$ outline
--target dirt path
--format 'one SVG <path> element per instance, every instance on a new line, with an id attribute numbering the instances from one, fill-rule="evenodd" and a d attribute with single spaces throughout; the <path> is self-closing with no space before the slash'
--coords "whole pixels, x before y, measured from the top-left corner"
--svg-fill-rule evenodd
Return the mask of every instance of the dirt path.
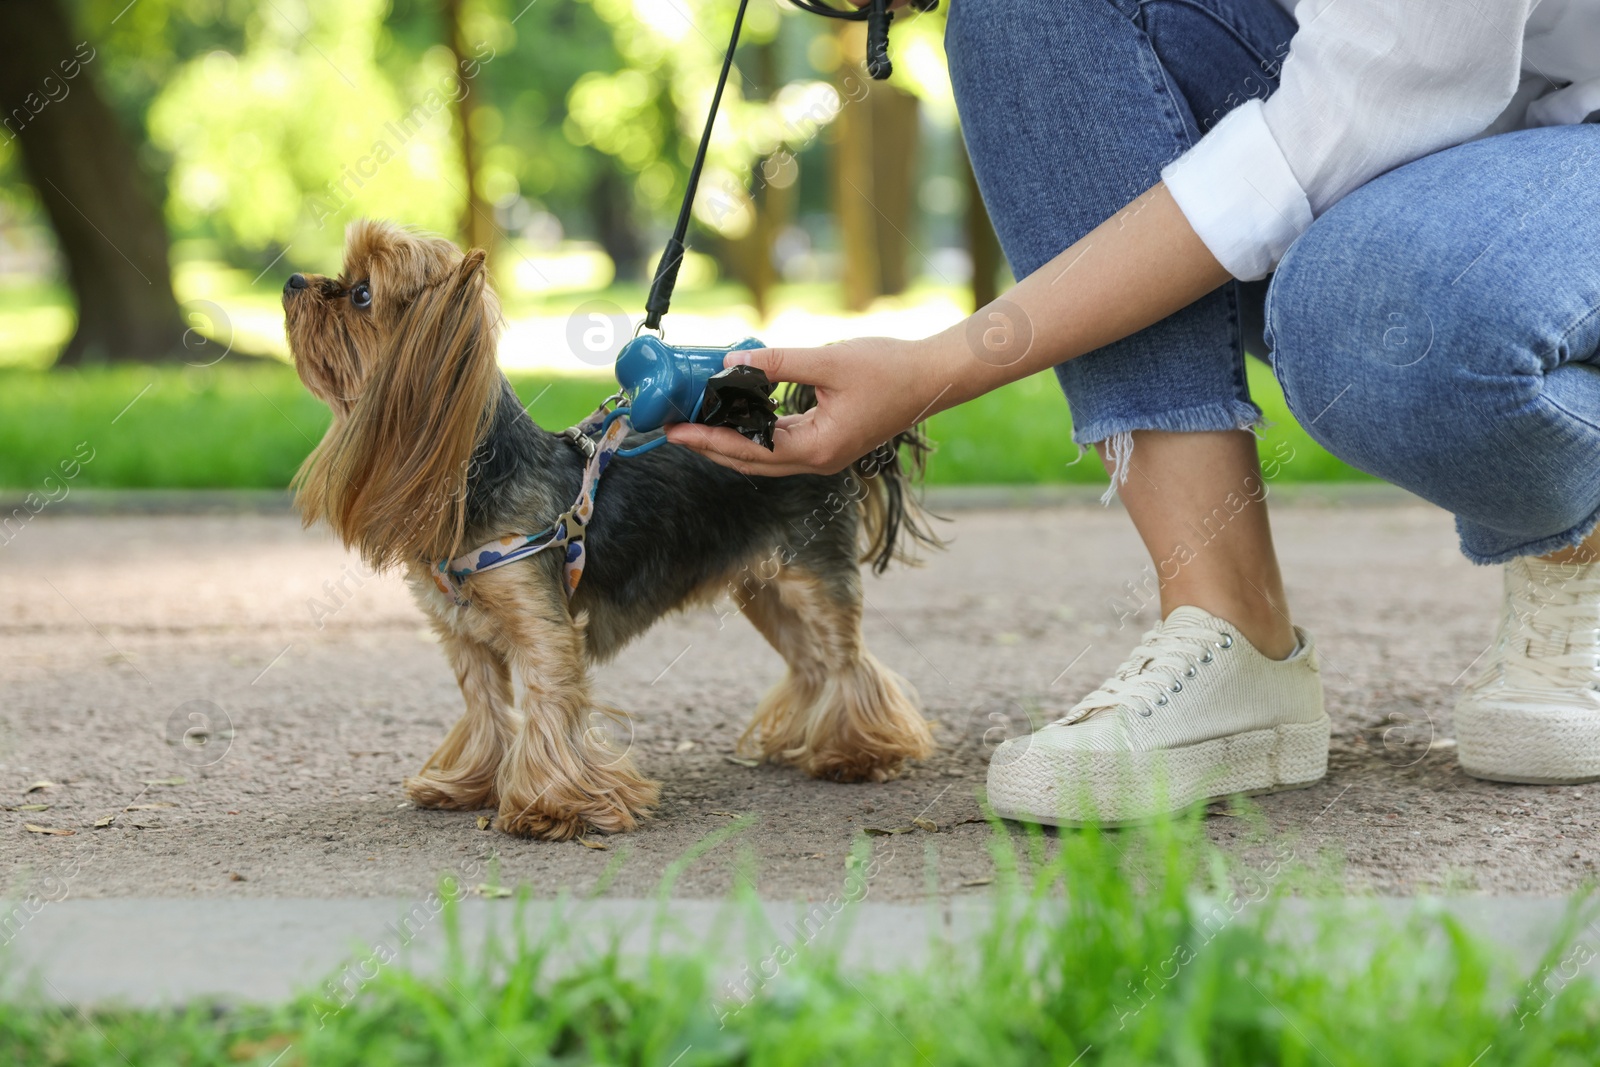
<path id="1" fill-rule="evenodd" d="M 975 820 L 989 746 L 1053 715 L 1100 682 L 1155 616 L 1133 597 L 1143 564 L 1123 513 L 1092 507 L 959 513 L 951 549 L 923 568 L 868 581 L 870 645 L 919 687 L 943 748 L 934 759 L 889 785 L 843 786 L 729 761 L 735 736 L 781 664 L 744 622 L 705 610 L 665 621 L 598 677 L 601 696 L 635 713 L 632 746 L 642 770 L 664 782 L 659 818 L 605 849 L 519 840 L 479 830 L 472 815 L 412 811 L 399 790 L 460 710 L 454 680 L 397 580 L 361 577 L 357 561 L 289 516 L 99 518 L 41 515 L 0 551 L 0 805 L 49 804 L 48 810 L 5 813 L 0 842 L 0 894 L 58 884 L 73 896 L 393 896 L 427 892 L 445 870 L 477 882 L 641 897 L 654 891 L 668 865 L 740 814 L 754 822 L 686 865 L 674 891 L 685 898 L 723 895 L 743 864 L 767 898 L 822 898 L 838 889 L 852 837 L 864 827 L 902 828 L 921 815 L 941 829 L 878 839 L 874 898 L 917 900 L 933 881 L 941 891 L 968 892 L 993 873 L 990 829 Z M 1278 506 L 1277 528 L 1297 617 L 1319 636 L 1335 737 L 1330 775 L 1318 787 L 1262 800 L 1269 825 L 1295 835 L 1300 854 L 1342 858 L 1346 884 L 1386 892 L 1554 893 L 1576 887 L 1600 862 L 1593 786 L 1557 789 L 1478 783 L 1459 772 L 1450 743 L 1454 687 L 1490 639 L 1499 577 L 1458 557 L 1448 516 L 1423 506 Z M 193 712 L 231 723 L 195 761 L 178 742 Z M 1213 839 L 1243 851 L 1248 829 L 1240 818 L 1210 818 Z M 24 824 L 76 831 L 72 837 L 29 833 Z"/>

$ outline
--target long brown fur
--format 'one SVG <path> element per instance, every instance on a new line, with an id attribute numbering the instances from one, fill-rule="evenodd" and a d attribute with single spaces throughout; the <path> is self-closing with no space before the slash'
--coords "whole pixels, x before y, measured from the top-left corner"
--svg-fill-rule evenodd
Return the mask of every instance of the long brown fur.
<path id="1" fill-rule="evenodd" d="M 910 684 L 882 665 L 864 646 L 860 637 L 860 606 L 829 595 L 825 584 L 793 568 L 785 568 L 744 605 L 745 614 L 789 664 L 789 674 L 762 699 L 755 716 L 739 740 L 739 748 L 773 762 L 795 765 L 814 776 L 844 781 L 884 781 L 893 777 L 904 760 L 927 758 L 935 749 L 930 730 L 910 696 Z"/>
<path id="2" fill-rule="evenodd" d="M 411 561 L 452 557 L 461 546 L 468 469 L 475 446 L 493 415 L 500 381 L 496 358 L 498 313 L 485 314 L 485 301 L 490 300 L 483 251 L 474 250 L 435 285 L 424 287 L 402 311 L 358 397 L 300 468 L 293 483 L 304 523 L 326 522 L 375 569 Z"/>
<path id="3" fill-rule="evenodd" d="M 589 694 L 589 670 L 666 612 L 726 591 L 788 663 L 788 674 L 762 702 L 741 745 L 771 761 L 840 781 L 884 781 L 934 747 L 910 686 L 872 657 L 861 640 L 860 548 L 879 570 L 899 551 L 902 532 L 930 544 L 898 465 L 900 444 L 918 461 L 924 441 L 899 441 L 856 465 L 857 494 L 836 478 L 773 479 L 760 490 L 690 453 L 667 449 L 612 465 L 601 498 L 587 535 L 594 554 L 575 599 L 568 601 L 555 553 L 470 576 L 464 606 L 432 581 L 433 565 L 502 533 L 533 530 L 571 502 L 580 461 L 574 449 L 501 399 L 513 397 L 494 361 L 500 316 L 481 250 L 462 254 L 449 241 L 364 221 L 349 228 L 345 269 L 338 277 L 296 275 L 285 289 L 286 323 L 298 373 L 333 412 L 332 426 L 295 477 L 296 502 L 307 525 L 324 521 L 375 568 L 402 567 L 456 674 L 466 712 L 404 788 L 422 807 L 463 810 L 496 808 L 499 830 L 549 839 L 634 829 L 655 807 L 660 789 L 608 742 L 604 723 L 624 717 Z M 647 531 L 625 519 L 636 500 L 655 516 Z M 354 301 L 370 289 L 370 306 Z"/>

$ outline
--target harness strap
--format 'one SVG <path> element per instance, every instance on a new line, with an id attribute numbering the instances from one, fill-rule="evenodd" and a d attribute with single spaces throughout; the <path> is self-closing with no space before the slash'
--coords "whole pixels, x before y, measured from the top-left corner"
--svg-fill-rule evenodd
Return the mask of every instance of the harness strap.
<path id="1" fill-rule="evenodd" d="M 436 586 L 459 605 L 469 604 L 461 583 L 473 575 L 524 560 L 552 548 L 564 547 L 564 582 L 568 599 L 576 592 L 586 560 L 586 532 L 593 515 L 599 479 L 632 427 L 625 410 L 610 411 L 603 405 L 566 434 L 570 437 L 580 436 L 589 446 L 583 450 L 589 455 L 577 500 L 548 527 L 533 535 L 507 534 L 457 558 L 439 561 L 431 573 Z M 602 427 L 597 442 L 590 434 Z"/>

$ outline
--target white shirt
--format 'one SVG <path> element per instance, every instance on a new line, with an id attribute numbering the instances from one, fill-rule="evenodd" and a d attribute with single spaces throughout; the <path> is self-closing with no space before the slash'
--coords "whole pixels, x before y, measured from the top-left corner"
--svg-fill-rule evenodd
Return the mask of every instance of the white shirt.
<path id="1" fill-rule="evenodd" d="M 1162 170 L 1162 178 L 1195 231 L 1227 270 L 1241 280 L 1258 280 L 1271 272 L 1292 241 L 1332 204 L 1371 179 L 1404 163 L 1480 136 L 1521 128 L 1585 122 L 1600 113 L 1600 0 L 1276 0 L 1294 13 L 1298 26 L 1275 93 L 1237 106 L 1183 155 Z"/>

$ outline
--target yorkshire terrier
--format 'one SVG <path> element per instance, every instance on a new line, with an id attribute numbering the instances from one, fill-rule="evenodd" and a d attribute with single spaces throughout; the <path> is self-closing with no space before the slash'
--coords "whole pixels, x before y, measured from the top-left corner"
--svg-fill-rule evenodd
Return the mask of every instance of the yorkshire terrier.
<path id="1" fill-rule="evenodd" d="M 377 221 L 358 221 L 347 230 L 344 269 L 338 277 L 293 274 L 283 289 L 287 334 L 299 377 L 332 410 L 332 426 L 295 475 L 296 504 L 307 526 L 324 521 L 374 568 L 400 567 L 445 648 L 464 697 L 465 713 L 404 789 L 423 808 L 496 809 L 499 830 L 550 839 L 633 829 L 657 802 L 659 790 L 591 722 L 599 707 L 589 694 L 588 667 L 611 657 L 665 613 L 728 596 L 786 661 L 788 673 L 761 701 L 740 743 L 742 751 L 828 779 L 885 781 L 934 748 L 910 685 L 882 665 L 863 645 L 861 561 L 880 571 L 918 542 L 937 544 L 908 485 L 927 451 L 919 432 L 908 431 L 839 474 L 751 479 L 671 444 L 611 463 L 599 485 L 580 584 L 569 600 L 557 551 L 463 578 L 460 596 L 447 595 L 433 578 L 438 563 L 500 536 L 543 530 L 575 500 L 587 460 L 577 441 L 535 424 L 496 364 L 501 317 L 481 249 L 464 254 L 448 241 Z M 800 389 L 785 398 L 790 410 L 805 410 L 815 397 Z M 525 689 L 520 712 L 514 696 L 514 675 Z"/>

